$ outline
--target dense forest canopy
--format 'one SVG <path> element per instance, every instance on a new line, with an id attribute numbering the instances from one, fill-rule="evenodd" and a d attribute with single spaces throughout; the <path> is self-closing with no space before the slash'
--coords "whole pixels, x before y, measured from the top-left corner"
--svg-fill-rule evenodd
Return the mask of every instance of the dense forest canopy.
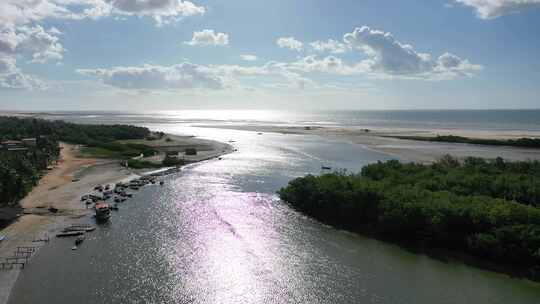
<path id="1" fill-rule="evenodd" d="M 51 121 L 40 119 L 30 118 L 0 117 L 0 139 L 4 140 L 9 139 L 19 139 L 27 137 L 31 137 L 46 136 L 52 139 L 64 141 L 69 143 L 91 145 L 109 142 L 117 140 L 136 139 L 140 139 L 149 136 L 150 132 L 147 128 L 127 125 L 91 125 L 77 124 L 61 121 Z"/>
<path id="2" fill-rule="evenodd" d="M 479 257 L 529 269 L 531 277 L 540 278 L 540 197 L 540 161 L 507 162 L 499 158 L 491 161 L 478 158 L 467 158 L 462 162 L 448 156 L 431 165 L 399 162 L 395 160 L 365 166 L 359 174 L 346 175 L 340 172 L 318 176 L 311 175 L 293 180 L 279 192 L 280 197 L 297 209 L 324 222 L 357 231 L 365 232 L 402 242 L 421 244 L 425 246 L 463 251 Z"/>

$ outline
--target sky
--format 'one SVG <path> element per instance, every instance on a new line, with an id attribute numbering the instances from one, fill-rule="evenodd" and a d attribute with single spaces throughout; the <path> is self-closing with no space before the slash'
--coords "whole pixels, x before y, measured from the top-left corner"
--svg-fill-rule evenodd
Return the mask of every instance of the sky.
<path id="1" fill-rule="evenodd" d="M 540 108 L 540 0 L 324 0 L 253 0 L 247 1 L 183 0 L 0 0 L 0 110 L 44 111 L 49 110 L 107 110 L 244 109 L 316 110 L 329 109 L 467 109 Z"/>

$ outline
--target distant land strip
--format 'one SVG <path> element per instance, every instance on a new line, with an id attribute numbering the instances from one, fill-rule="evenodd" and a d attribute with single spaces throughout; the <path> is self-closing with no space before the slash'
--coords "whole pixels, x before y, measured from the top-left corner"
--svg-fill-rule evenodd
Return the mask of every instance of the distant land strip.
<path id="1" fill-rule="evenodd" d="M 529 138 L 507 139 L 489 139 L 471 138 L 459 136 L 450 135 L 440 136 L 395 136 L 381 136 L 384 137 L 402 139 L 422 141 L 437 142 L 455 143 L 476 144 L 482 145 L 501 146 L 507 146 L 529 148 L 540 148 L 540 138 Z"/>

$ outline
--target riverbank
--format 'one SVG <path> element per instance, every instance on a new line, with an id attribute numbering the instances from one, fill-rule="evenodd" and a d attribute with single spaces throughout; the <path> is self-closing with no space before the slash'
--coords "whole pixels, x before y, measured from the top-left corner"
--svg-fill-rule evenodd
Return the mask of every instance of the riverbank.
<path id="1" fill-rule="evenodd" d="M 513 161 L 540 160 L 540 149 L 499 146 L 493 146 L 470 144 L 434 142 L 395 138 L 399 137 L 428 137 L 453 135 L 470 138 L 504 140 L 513 140 L 521 138 L 540 138 L 540 132 L 528 131 L 463 130 L 439 129 L 382 129 L 365 129 L 349 127 L 289 126 L 261 125 L 203 125 L 203 127 L 242 130 L 257 132 L 268 132 L 285 134 L 314 135 L 330 138 L 336 138 L 364 146 L 370 149 L 388 154 L 400 159 L 424 163 L 431 163 L 447 154 L 461 158 L 472 156 L 492 159 L 498 157 Z"/>
<path id="2" fill-rule="evenodd" d="M 23 213 L 16 221 L 0 231 L 0 235 L 7 236 L 6 240 L 0 242 L 0 257 L 7 257 L 13 255 L 18 246 L 41 246 L 43 243 L 34 243 L 33 240 L 52 234 L 67 223 L 77 221 L 91 212 L 79 198 L 93 189 L 95 185 L 115 183 L 136 178 L 145 173 L 156 169 L 145 169 L 133 170 L 120 166 L 118 160 L 81 157 L 81 147 L 62 143 L 59 163 L 43 177 L 38 184 L 20 203 Z M 175 137 L 173 142 L 180 145 L 184 144 L 197 149 L 200 153 L 189 156 L 189 162 L 197 162 L 220 156 L 233 151 L 233 147 L 223 143 L 191 137 L 187 138 Z M 20 272 L 19 268 L 10 270 L 0 270 L 0 304 L 7 303 L 12 288 L 15 283 Z M 54 213 L 47 210 L 51 207 L 58 210 Z"/>

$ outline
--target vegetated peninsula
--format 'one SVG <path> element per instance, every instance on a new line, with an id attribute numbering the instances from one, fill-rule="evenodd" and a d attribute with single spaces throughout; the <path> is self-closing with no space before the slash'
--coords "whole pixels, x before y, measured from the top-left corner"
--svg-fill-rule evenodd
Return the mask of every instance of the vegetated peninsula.
<path id="1" fill-rule="evenodd" d="M 456 143 L 475 144 L 495 146 L 505 146 L 527 148 L 540 148 L 540 138 L 533 138 L 525 137 L 514 139 L 492 139 L 474 138 L 452 135 L 423 136 L 408 136 L 390 135 L 389 137 L 401 139 L 415 140 L 433 142 Z"/>
<path id="2" fill-rule="evenodd" d="M 425 165 L 413 163 L 401 163 L 395 160 L 365 166 L 359 174 L 332 173 L 319 176 L 310 175 L 293 180 L 278 192 L 280 197 L 298 210 L 323 222 L 354 231 L 363 232 L 400 243 L 412 244 L 426 248 L 438 248 L 461 252 L 502 265 L 508 270 L 535 280 L 540 280 L 540 161 L 507 162 L 502 159 L 488 160 L 470 157 L 461 162 L 454 158 L 447 156 L 432 165 Z"/>
<path id="3" fill-rule="evenodd" d="M 115 141 L 125 139 L 135 139 L 144 138 L 151 133 L 148 129 L 139 127 L 123 125 L 108 126 L 100 125 L 81 125 L 58 121 L 48 121 L 39 119 L 8 117 L 0 117 L 0 211 L 0 227 L 6 225 L 14 218 L 19 207 L 18 202 L 28 194 L 44 174 L 47 168 L 53 165 L 58 161 L 60 153 L 60 141 L 113 150 Z M 121 148 L 124 156 L 135 155 L 143 150 L 127 147 L 118 147 L 117 151 Z"/>
<path id="4" fill-rule="evenodd" d="M 88 125 L 32 118 L 0 117 L 0 228 L 7 225 L 16 218 L 20 211 L 19 201 L 24 198 L 48 171 L 60 160 L 61 142 L 82 147 L 72 150 L 77 153 L 78 157 L 111 159 L 132 169 L 170 167 L 214 157 L 227 152 L 230 146 L 212 141 L 170 135 L 159 132 L 152 132 L 147 128 L 128 125 Z"/>

